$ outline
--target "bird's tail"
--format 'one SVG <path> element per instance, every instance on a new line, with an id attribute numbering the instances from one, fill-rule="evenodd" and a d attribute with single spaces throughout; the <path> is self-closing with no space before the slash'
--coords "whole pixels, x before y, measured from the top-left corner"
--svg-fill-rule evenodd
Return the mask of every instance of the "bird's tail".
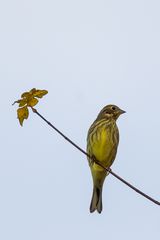
<path id="1" fill-rule="evenodd" d="M 93 189 L 93 193 L 91 202 L 90 207 L 90 211 L 91 213 L 95 211 L 96 210 L 99 212 L 97 213 L 101 213 L 102 209 L 102 186 L 100 187 L 94 186 Z"/>

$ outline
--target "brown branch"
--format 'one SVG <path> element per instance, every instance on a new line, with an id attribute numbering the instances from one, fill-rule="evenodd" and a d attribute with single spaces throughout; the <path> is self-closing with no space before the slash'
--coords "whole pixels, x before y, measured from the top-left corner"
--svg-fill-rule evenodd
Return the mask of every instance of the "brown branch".
<path id="1" fill-rule="evenodd" d="M 104 167 L 100 162 L 95 159 L 94 159 L 86 152 L 71 140 L 60 131 L 46 119 L 39 113 L 36 109 L 32 108 L 33 112 L 35 113 L 42 119 L 52 128 L 57 132 L 67 141 L 71 144 L 81 152 L 86 155 L 86 156 L 90 158 L 100 166 L 115 177 L 116 178 L 122 182 L 135 191 L 141 195 L 154 203 L 158 205 L 160 205 L 160 202 L 154 199 L 137 188 L 135 187 L 131 184 L 125 180 L 115 173 L 109 168 Z"/>

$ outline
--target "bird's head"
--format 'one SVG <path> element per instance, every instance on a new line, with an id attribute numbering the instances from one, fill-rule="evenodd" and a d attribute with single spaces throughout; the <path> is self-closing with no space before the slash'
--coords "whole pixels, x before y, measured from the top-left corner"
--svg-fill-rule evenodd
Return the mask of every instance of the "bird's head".
<path id="1" fill-rule="evenodd" d="M 97 119 L 112 119 L 117 120 L 120 115 L 126 112 L 118 107 L 118 106 L 110 104 L 110 105 L 105 106 L 100 112 L 97 117 Z"/>

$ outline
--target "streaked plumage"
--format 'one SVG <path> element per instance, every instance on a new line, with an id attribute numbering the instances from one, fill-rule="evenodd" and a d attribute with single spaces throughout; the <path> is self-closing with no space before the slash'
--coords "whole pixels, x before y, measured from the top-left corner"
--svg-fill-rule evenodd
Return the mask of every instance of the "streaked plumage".
<path id="1" fill-rule="evenodd" d="M 121 114 L 125 112 L 116 106 L 114 105 L 107 105 L 107 106 L 103 108 L 91 126 L 88 132 L 87 143 L 87 152 L 91 157 L 95 158 L 100 162 L 106 167 L 109 168 L 112 164 L 116 156 L 119 140 L 119 133 L 118 128 L 116 124 L 116 121 Z M 93 194 L 90 207 L 90 212 L 94 212 L 96 209 L 100 214 L 102 210 L 102 189 L 105 178 L 107 174 L 105 170 L 89 158 L 88 157 L 89 165 L 91 170 L 93 181 Z"/>

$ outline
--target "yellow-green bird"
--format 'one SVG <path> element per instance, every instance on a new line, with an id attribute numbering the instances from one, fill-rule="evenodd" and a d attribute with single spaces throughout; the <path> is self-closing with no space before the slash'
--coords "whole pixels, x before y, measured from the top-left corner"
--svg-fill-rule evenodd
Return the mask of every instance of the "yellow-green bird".
<path id="1" fill-rule="evenodd" d="M 87 139 L 87 153 L 94 159 L 98 161 L 105 167 L 110 168 L 116 156 L 119 140 L 119 133 L 118 128 L 116 124 L 116 121 L 121 114 L 126 112 L 115 105 L 110 104 L 106 106 L 101 110 L 96 119 L 93 123 L 89 129 Z M 90 158 L 88 158 L 89 164 L 91 170 L 93 181 L 93 193 L 91 202 L 90 207 L 90 212 L 94 212 L 96 209 L 100 214 L 102 209 L 102 191 L 104 180 L 108 173 L 104 169 L 98 165 Z"/>

